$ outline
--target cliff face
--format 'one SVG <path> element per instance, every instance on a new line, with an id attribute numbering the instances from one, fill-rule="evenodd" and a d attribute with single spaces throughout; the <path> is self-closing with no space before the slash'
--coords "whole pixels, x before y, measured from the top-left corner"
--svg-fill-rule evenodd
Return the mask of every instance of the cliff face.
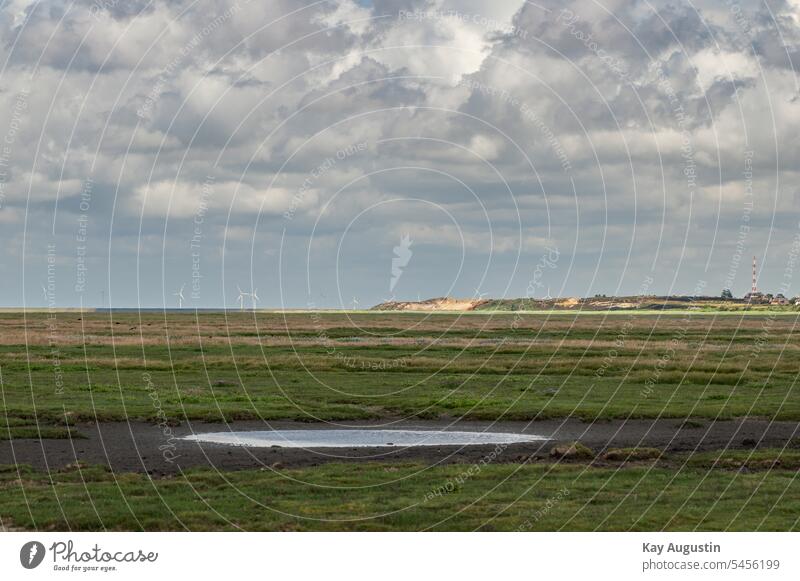
<path id="1" fill-rule="evenodd" d="M 449 297 L 440 297 L 417 302 L 388 301 L 375 306 L 371 310 L 396 311 L 471 311 L 490 301 L 486 300 L 468 299 L 457 299 Z"/>

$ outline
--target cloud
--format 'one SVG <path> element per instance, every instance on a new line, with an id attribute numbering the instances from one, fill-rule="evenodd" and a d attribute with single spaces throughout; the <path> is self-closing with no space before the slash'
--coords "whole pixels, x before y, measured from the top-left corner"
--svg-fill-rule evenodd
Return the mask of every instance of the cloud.
<path id="1" fill-rule="evenodd" d="M 406 231 L 437 260 L 450 261 L 464 249 L 466 269 L 492 255 L 490 285 L 511 295 L 525 293 L 524 265 L 537 263 L 544 243 L 557 245 L 566 259 L 552 273 L 571 296 L 637 290 L 644 276 L 655 273 L 658 292 L 691 291 L 699 278 L 726 277 L 732 245 L 746 219 L 752 227 L 747 236 L 748 250 L 780 266 L 796 225 L 781 217 L 797 209 L 800 108 L 796 69 L 800 47 L 800 12 L 796 0 L 758 4 L 703 0 L 693 4 L 642 0 L 509 2 L 425 0 L 335 1 L 300 5 L 292 1 L 10 2 L 0 11 L 0 40 L 8 57 L 0 97 L 0 217 L 9 249 L 50 240 L 57 244 L 62 279 L 73 275 L 76 222 L 84 212 L 93 226 L 86 249 L 95 268 L 128 269 L 119 279 L 105 272 L 88 272 L 89 288 L 120 284 L 113 294 L 126 304 L 159 304 L 161 286 L 175 287 L 192 275 L 193 252 L 201 252 L 206 283 L 198 307 L 219 305 L 230 278 L 260 277 L 266 305 L 288 296 L 301 306 L 307 302 L 308 247 L 314 247 L 315 295 L 333 296 L 338 251 L 351 252 L 349 283 L 383 293 L 387 284 L 368 277 L 386 271 L 385 255 Z M 7 256 L 0 261 L 0 275 L 18 281 L 21 268 L 36 280 L 44 265 Z M 453 281 L 429 263 L 423 279 L 430 294 L 448 291 Z M 9 285 L 0 293 L 0 304 L 23 302 L 22 285 Z M 95 184 L 88 210 L 81 210 L 86 182 Z M 465 279 L 452 289 L 469 295 L 477 282 Z M 762 275 L 765 286 L 781 277 L 778 266 Z M 273 285 L 278 267 L 285 268 L 283 293 Z M 154 259 L 131 270 L 139 250 Z M 76 305 L 80 297 L 64 293 L 57 301 Z M 199 251 L 186 242 L 200 236 Z"/>

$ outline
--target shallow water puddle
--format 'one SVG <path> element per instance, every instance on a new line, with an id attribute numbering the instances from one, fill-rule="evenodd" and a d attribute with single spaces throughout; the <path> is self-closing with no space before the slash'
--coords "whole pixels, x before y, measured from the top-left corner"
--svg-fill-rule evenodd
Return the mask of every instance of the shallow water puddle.
<path id="1" fill-rule="evenodd" d="M 223 432 L 190 435 L 183 439 L 201 442 L 253 447 L 319 448 L 360 447 L 381 447 L 394 446 L 403 447 L 420 446 L 505 444 L 544 441 L 549 439 L 543 436 L 509 433 L 484 432 L 446 431 L 359 429 L 324 429 L 322 430 L 286 430 Z"/>

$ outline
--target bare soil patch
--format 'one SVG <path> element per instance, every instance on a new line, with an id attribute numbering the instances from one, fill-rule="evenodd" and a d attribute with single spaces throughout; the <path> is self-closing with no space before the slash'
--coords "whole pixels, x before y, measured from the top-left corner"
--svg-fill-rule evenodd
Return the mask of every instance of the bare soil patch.
<path id="1" fill-rule="evenodd" d="M 747 450 L 784 447 L 798 435 L 800 424 L 793 422 L 773 422 L 757 419 L 684 423 L 678 420 L 641 420 L 586 422 L 570 419 L 531 422 L 421 421 L 396 421 L 350 422 L 346 424 L 240 421 L 225 424 L 196 422 L 175 427 L 166 432 L 163 426 L 140 422 L 108 422 L 96 424 L 79 424 L 75 427 L 86 437 L 82 439 L 17 439 L 0 442 L 0 465 L 28 464 L 39 470 L 59 470 L 76 462 L 105 465 L 115 472 L 138 472 L 160 477 L 199 467 L 211 467 L 223 471 L 247 469 L 315 466 L 331 462 L 421 462 L 430 465 L 478 462 L 494 450 L 496 446 L 434 446 L 411 448 L 339 448 L 335 449 L 251 448 L 186 441 L 179 438 L 193 433 L 275 429 L 326 429 L 347 427 L 397 429 L 439 429 L 489 431 L 546 435 L 550 441 L 510 444 L 494 455 L 493 462 L 510 463 L 549 461 L 551 448 L 560 444 L 579 442 L 593 451 L 600 460 L 605 452 L 615 449 L 643 447 L 673 452 L 702 452 L 722 450 Z"/>

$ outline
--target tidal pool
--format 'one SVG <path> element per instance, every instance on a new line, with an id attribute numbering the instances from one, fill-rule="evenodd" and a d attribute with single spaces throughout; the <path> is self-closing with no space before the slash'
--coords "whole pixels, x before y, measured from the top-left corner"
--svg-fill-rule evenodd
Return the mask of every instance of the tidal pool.
<path id="1" fill-rule="evenodd" d="M 458 446 L 469 445 L 504 444 L 545 441 L 547 437 L 542 436 L 511 433 L 451 431 L 360 429 L 324 429 L 316 430 L 287 430 L 220 432 L 190 435 L 183 439 L 193 441 L 251 447 L 327 448 L 372 447 L 401 447 L 454 445 Z"/>

